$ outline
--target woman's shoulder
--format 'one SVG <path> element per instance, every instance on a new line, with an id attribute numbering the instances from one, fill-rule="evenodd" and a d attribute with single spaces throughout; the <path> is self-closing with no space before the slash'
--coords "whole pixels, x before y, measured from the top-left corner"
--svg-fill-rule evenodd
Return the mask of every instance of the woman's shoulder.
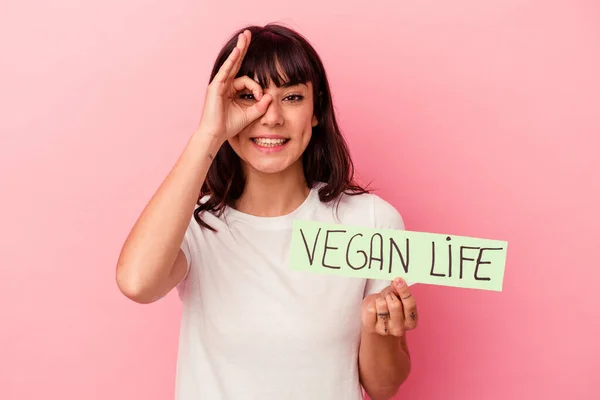
<path id="1" fill-rule="evenodd" d="M 393 205 L 391 201 L 385 199 L 381 196 L 372 192 L 360 194 L 350 194 L 346 193 L 341 196 L 339 203 L 339 211 L 341 223 L 350 223 L 358 219 L 362 224 L 382 229 L 404 229 L 404 222 L 401 214 L 397 207 Z M 351 220 L 347 222 L 343 220 Z"/>

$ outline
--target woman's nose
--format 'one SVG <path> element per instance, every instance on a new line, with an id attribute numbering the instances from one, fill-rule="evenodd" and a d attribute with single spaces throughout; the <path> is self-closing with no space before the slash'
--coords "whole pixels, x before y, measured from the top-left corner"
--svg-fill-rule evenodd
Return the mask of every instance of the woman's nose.
<path id="1" fill-rule="evenodd" d="M 283 118 L 282 111 L 279 104 L 272 101 L 269 105 L 265 113 L 261 119 L 261 123 L 268 126 L 274 126 L 283 124 Z"/>

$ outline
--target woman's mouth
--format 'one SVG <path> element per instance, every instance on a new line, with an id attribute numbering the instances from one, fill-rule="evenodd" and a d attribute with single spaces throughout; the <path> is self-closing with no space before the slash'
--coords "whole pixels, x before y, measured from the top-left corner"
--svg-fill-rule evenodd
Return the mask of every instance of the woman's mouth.
<path id="1" fill-rule="evenodd" d="M 263 138 L 257 137 L 259 138 L 252 138 L 251 140 L 257 145 L 261 147 L 270 148 L 281 146 L 288 142 L 289 140 L 290 139 L 280 138 Z"/>
<path id="2" fill-rule="evenodd" d="M 282 151 L 286 148 L 286 144 L 291 140 L 287 138 L 277 137 L 256 137 L 251 139 L 253 143 L 254 148 L 260 152 L 266 154 L 276 153 Z"/>

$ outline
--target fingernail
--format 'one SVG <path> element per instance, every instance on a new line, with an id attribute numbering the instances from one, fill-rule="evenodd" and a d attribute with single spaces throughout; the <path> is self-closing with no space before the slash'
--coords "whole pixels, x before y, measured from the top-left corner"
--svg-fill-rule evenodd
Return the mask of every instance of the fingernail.
<path id="1" fill-rule="evenodd" d="M 400 278 L 396 278 L 394 282 L 397 287 L 403 287 L 405 282 Z"/>

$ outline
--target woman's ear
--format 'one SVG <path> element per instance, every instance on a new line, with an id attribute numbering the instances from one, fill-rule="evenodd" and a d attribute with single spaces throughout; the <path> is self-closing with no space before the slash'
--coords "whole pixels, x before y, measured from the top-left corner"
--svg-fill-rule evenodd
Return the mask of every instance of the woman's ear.
<path id="1" fill-rule="evenodd" d="M 312 126 L 313 128 L 317 126 L 318 124 L 318 120 L 316 116 L 314 115 L 313 114 L 312 121 Z"/>

